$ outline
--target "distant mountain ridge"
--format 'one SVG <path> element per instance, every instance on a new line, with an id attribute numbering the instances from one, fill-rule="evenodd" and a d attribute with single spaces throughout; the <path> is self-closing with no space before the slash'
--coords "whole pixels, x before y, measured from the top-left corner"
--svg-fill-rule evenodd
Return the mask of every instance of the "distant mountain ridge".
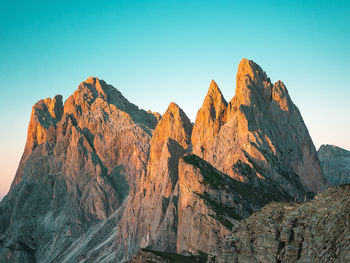
<path id="1" fill-rule="evenodd" d="M 321 145 L 317 153 L 320 160 L 323 171 L 326 178 L 330 185 L 334 186 L 342 184 L 350 184 L 350 151 L 341 148 L 333 145 Z"/>
<path id="2" fill-rule="evenodd" d="M 280 81 L 273 84 L 262 69 L 251 60 L 243 59 L 239 64 L 236 82 L 236 93 L 230 102 L 226 101 L 216 83 L 212 81 L 205 99 L 193 125 L 178 104 L 171 103 L 163 115 L 140 109 L 129 101 L 116 89 L 102 80 L 92 77 L 81 83 L 78 88 L 63 104 L 61 95 L 40 101 L 33 106 L 25 149 L 9 193 L 0 203 L 0 262 L 122 262 L 129 259 L 142 248 L 173 253 L 201 255 L 210 253 L 241 219 L 246 218 L 271 201 L 288 201 L 309 199 L 328 187 L 313 143 L 299 111 L 292 101 L 284 84 Z"/>

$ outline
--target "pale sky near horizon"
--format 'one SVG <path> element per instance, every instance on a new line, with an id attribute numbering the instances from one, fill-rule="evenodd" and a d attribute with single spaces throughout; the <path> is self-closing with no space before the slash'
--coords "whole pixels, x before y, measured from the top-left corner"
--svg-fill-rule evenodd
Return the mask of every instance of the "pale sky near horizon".
<path id="1" fill-rule="evenodd" d="M 31 107 L 37 100 L 62 93 L 64 100 L 89 76 L 96 76 L 115 86 L 130 101 L 142 108 L 163 113 L 171 101 L 177 102 L 193 122 L 212 78 L 216 81 L 228 101 L 234 96 L 236 71 L 239 61 L 244 57 L 253 60 L 263 68 L 272 81 L 282 80 L 286 85 L 293 102 L 298 106 L 317 149 L 322 144 L 332 144 L 350 150 L 350 102 L 350 32 L 350 1 L 248 1 L 179 1 L 26 1 L 1 0 L 0 5 L 0 70 L 1 84 L 0 109 L 1 113 L 0 146 L 0 199 L 7 192 L 16 170 L 24 148 Z"/>

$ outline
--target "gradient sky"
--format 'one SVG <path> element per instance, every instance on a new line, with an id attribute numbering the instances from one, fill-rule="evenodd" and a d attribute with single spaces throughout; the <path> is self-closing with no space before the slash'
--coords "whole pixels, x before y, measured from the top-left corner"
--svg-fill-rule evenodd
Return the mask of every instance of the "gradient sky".
<path id="1" fill-rule="evenodd" d="M 26 1 L 0 0 L 0 75 L 1 83 L 0 110 L 1 114 L 0 145 L 0 197 L 7 192 L 16 170 L 25 144 L 28 124 L 32 105 L 40 99 L 60 94 L 66 99 L 77 87 L 80 82 L 93 75 L 105 80 L 120 90 L 126 98 L 140 107 L 163 113 L 171 101 L 177 102 L 193 121 L 207 91 L 211 78 L 217 82 L 227 100 L 234 96 L 236 71 L 239 61 L 244 57 L 254 60 L 265 70 L 273 82 L 281 79 L 286 84 L 293 101 L 299 108 L 317 149 L 321 144 L 334 144 L 350 150 L 350 32 L 350 1 L 209 1 L 65 1 Z"/>

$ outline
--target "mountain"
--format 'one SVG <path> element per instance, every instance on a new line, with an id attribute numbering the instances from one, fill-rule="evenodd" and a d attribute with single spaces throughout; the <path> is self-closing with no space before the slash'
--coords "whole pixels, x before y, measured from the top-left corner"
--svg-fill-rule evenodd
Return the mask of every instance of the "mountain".
<path id="1" fill-rule="evenodd" d="M 342 184 L 350 184 L 350 151 L 341 148 L 333 145 L 321 145 L 317 153 L 320 160 L 323 171 L 326 178 L 330 185 L 334 186 Z"/>
<path id="2" fill-rule="evenodd" d="M 62 96 L 40 101 L 33 106 L 25 149 L 10 191 L 0 204 L 0 227 L 1 237 L 0 262 L 7 262 L 46 262 L 54 260 L 78 238 L 91 227 L 104 220 L 122 206 L 129 192 L 133 192 L 135 179 L 145 172 L 151 136 L 157 120 L 153 114 L 140 110 L 134 105 L 130 103 L 113 87 L 95 78 L 89 78 L 79 86 L 72 96 L 68 98 L 63 107 Z"/>
<path id="3" fill-rule="evenodd" d="M 230 233 L 237 223 L 272 201 L 288 201 L 309 199 L 328 187 L 316 151 L 300 113 L 289 97 L 286 87 L 281 81 L 273 84 L 262 69 L 251 60 L 243 59 L 239 64 L 236 82 L 236 94 L 228 104 L 215 82 L 210 83 L 209 90 L 193 124 L 177 104 L 171 103 L 163 115 L 140 109 L 123 97 L 119 91 L 102 80 L 92 77 L 81 83 L 76 91 L 63 103 L 61 95 L 40 101 L 33 106 L 25 149 L 9 193 L 0 203 L 0 262 L 122 262 L 128 260 L 142 248 L 143 254 L 158 251 L 172 255 L 181 254 L 196 258 L 209 253 Z"/>
<path id="4" fill-rule="evenodd" d="M 206 99 L 198 113 L 192 137 L 194 153 L 203 158 L 215 167 L 228 175 L 241 181 L 259 184 L 270 180 L 289 195 L 298 199 L 304 199 L 305 191 L 318 192 L 324 189 L 326 183 L 322 175 L 322 170 L 313 143 L 299 111 L 291 100 L 284 84 L 280 81 L 273 84 L 260 67 L 252 61 L 243 58 L 239 65 L 236 80 L 236 94 L 228 104 L 224 100 L 219 89 L 212 83 Z M 251 173 L 243 172 L 252 169 Z M 204 138 L 199 140 L 193 138 Z M 202 137 L 202 133 L 207 135 Z"/>

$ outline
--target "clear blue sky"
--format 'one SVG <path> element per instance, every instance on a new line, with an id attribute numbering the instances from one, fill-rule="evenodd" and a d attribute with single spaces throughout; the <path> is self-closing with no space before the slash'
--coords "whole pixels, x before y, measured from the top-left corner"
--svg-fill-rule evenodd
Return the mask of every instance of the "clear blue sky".
<path id="1" fill-rule="evenodd" d="M 96 76 L 115 86 L 132 102 L 143 108 L 163 113 L 171 101 L 176 101 L 193 121 L 203 100 L 211 79 L 215 79 L 228 101 L 233 97 L 235 88 L 235 75 L 239 61 L 244 57 L 251 59 L 260 64 L 273 81 L 281 80 L 285 82 L 292 98 L 299 108 L 317 147 L 324 143 L 333 144 L 350 149 L 350 32 L 350 1 L 183 1 L 16 1 L 0 0 L 0 69 L 1 85 L 0 108 L 1 114 L 0 145 L 0 196 L 6 191 L 13 177 L 23 150 L 32 105 L 41 98 L 62 94 L 65 99 L 75 90 L 80 82 L 91 76 Z"/>

